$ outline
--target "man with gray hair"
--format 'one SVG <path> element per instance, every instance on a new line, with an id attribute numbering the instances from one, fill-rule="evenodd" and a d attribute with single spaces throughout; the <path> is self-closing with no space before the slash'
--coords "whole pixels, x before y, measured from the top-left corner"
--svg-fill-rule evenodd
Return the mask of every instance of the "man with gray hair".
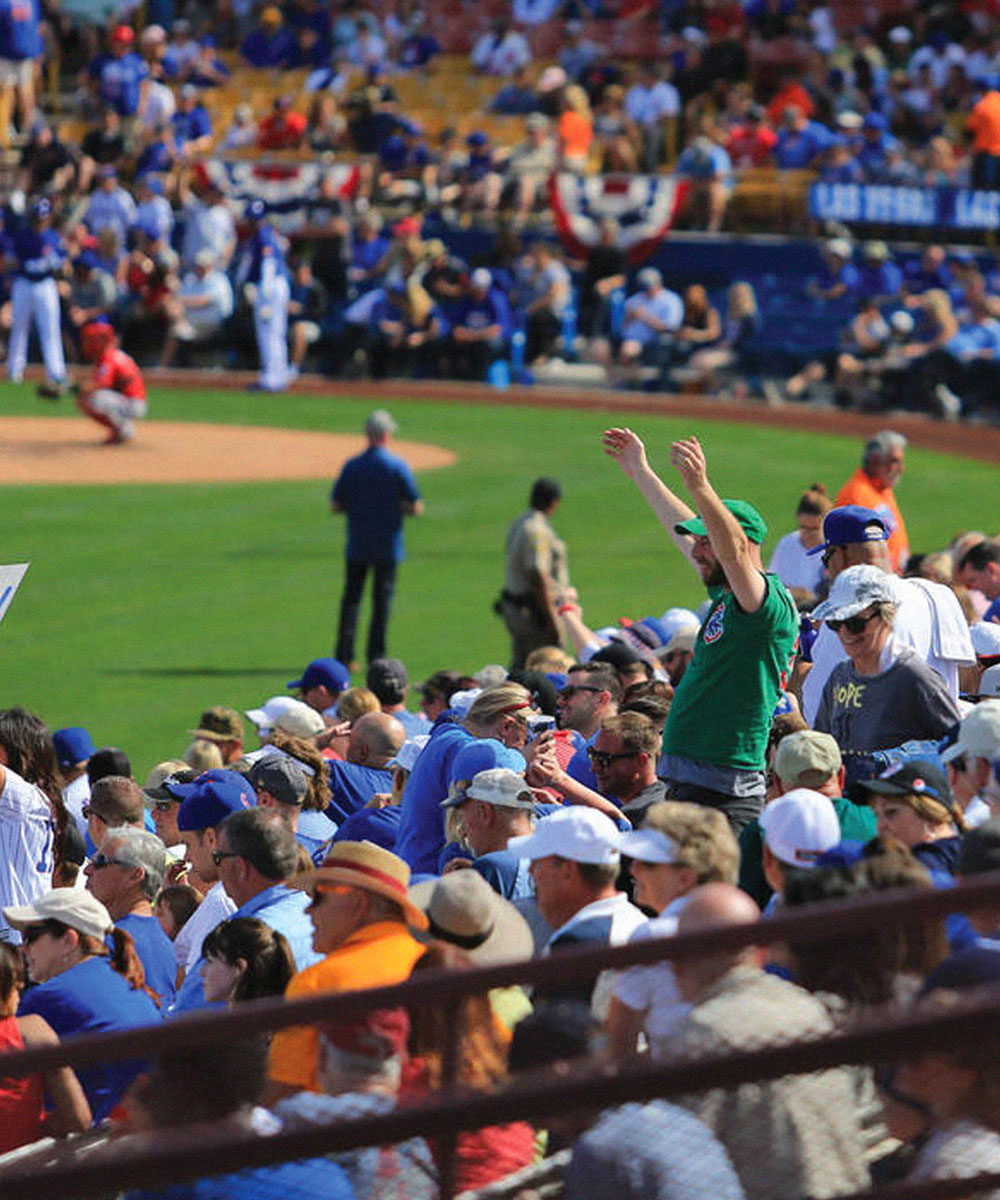
<path id="1" fill-rule="evenodd" d="M 347 514 L 347 533 L 345 577 L 335 655 L 340 662 L 350 665 L 354 656 L 354 642 L 362 595 L 369 568 L 373 573 L 373 607 L 367 642 L 367 661 L 385 657 L 387 628 L 398 566 L 403 557 L 403 516 L 420 516 L 424 506 L 410 467 L 403 459 L 390 453 L 387 446 L 398 425 L 387 411 L 379 409 L 369 414 L 364 429 L 369 444 L 365 452 L 348 460 L 332 488 L 329 502 L 333 512 Z"/>
<path id="2" fill-rule="evenodd" d="M 908 538 L 904 521 L 896 501 L 893 488 L 902 476 L 907 438 L 896 432 L 887 430 L 880 432 L 867 441 L 864 448 L 861 465 L 841 488 L 835 499 L 836 506 L 856 505 L 875 510 L 885 524 L 889 534 L 888 545 L 892 569 L 899 573 L 904 570 L 909 554 Z"/>
<path id="3" fill-rule="evenodd" d="M 507 899 L 521 899 L 534 895 L 528 860 L 508 850 L 508 842 L 511 837 L 530 835 L 534 827 L 535 798 L 523 775 L 510 769 L 497 767 L 478 772 L 467 786 L 456 788 L 455 794 L 442 801 L 440 806 L 449 814 L 448 829 L 452 831 L 454 812 L 460 838 L 472 852 L 473 859 L 452 859 L 447 870 L 467 866 L 478 872 L 498 894 Z"/>
<path id="4" fill-rule="evenodd" d="M 152 904 L 164 881 L 168 863 L 167 849 L 157 836 L 131 825 L 120 825 L 106 829 L 99 851 L 84 868 L 87 890 L 104 904 L 116 926 L 130 934 L 146 975 L 146 983 L 157 996 L 163 1012 L 173 1003 L 176 987 L 177 961 L 173 945 L 154 914 Z"/>

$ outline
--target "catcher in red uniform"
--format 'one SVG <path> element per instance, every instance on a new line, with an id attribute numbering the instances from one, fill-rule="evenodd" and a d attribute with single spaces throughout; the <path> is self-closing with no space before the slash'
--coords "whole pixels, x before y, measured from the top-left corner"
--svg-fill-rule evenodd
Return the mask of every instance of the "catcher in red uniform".
<path id="1" fill-rule="evenodd" d="M 95 365 L 89 381 L 75 385 L 78 408 L 110 431 L 105 444 L 118 444 L 130 440 L 134 433 L 135 421 L 145 416 L 147 411 L 146 390 L 141 371 L 133 359 L 119 348 L 116 333 L 112 326 L 95 320 L 81 329 L 81 348 L 85 359 Z"/>

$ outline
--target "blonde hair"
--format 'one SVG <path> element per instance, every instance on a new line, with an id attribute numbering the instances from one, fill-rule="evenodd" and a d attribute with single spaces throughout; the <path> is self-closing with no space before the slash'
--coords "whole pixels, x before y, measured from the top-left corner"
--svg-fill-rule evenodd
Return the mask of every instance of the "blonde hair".
<path id="1" fill-rule="evenodd" d="M 727 314 L 730 319 L 756 316 L 758 312 L 758 306 L 754 289 L 748 282 L 738 281 L 731 285 L 727 293 Z"/>
<path id="2" fill-rule="evenodd" d="M 467 713 L 467 725 L 483 729 L 491 729 L 503 716 L 514 715 L 519 711 L 525 716 L 531 703 L 531 694 L 519 683 L 505 682 L 483 690 L 474 702 Z"/>
<path id="3" fill-rule="evenodd" d="M 584 88 L 577 84 L 567 86 L 564 92 L 564 98 L 567 105 L 574 112 L 588 119 L 591 117 L 591 108 L 588 96 Z"/>
<path id="4" fill-rule="evenodd" d="M 948 292 L 943 289 L 932 289 L 925 294 L 923 304 L 924 308 L 931 314 L 938 323 L 943 324 L 954 319 L 953 307 Z"/>
<path id="5" fill-rule="evenodd" d="M 223 767 L 223 760 L 218 744 L 206 739 L 196 738 L 188 746 L 183 755 L 185 764 L 193 770 L 200 772 Z"/>
<path id="6" fill-rule="evenodd" d="M 541 646 L 531 651 L 525 659 L 525 670 L 533 670 L 545 673 L 567 673 L 574 660 L 559 647 L 555 646 Z"/>
<path id="7" fill-rule="evenodd" d="M 368 689 L 359 687 L 347 689 L 338 699 L 336 707 L 337 715 L 341 720 L 350 721 L 352 724 L 365 714 L 381 711 L 381 706 L 375 694 Z"/>
<path id="8" fill-rule="evenodd" d="M 688 803 L 666 800 L 651 805 L 643 821 L 643 827 L 654 829 L 665 834 L 679 846 L 683 862 L 695 872 L 698 883 L 721 882 L 735 885 L 738 877 L 740 857 L 739 846 L 726 817 L 720 811 Z"/>

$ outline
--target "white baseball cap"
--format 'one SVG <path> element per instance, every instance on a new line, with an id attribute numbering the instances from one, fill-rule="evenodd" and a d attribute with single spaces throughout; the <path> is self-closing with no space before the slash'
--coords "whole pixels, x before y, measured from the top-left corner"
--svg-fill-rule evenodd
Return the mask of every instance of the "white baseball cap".
<path id="1" fill-rule="evenodd" d="M 297 702 L 295 698 L 283 695 L 270 697 L 260 708 L 245 711 L 246 717 L 257 727 L 258 733 L 272 730 L 279 716 Z"/>
<path id="2" fill-rule="evenodd" d="M 326 729 L 326 725 L 321 714 L 302 701 L 293 698 L 290 705 L 286 706 L 276 719 L 273 727 L 293 736 L 308 739 L 315 737 Z"/>
<path id="3" fill-rule="evenodd" d="M 759 819 L 765 843 L 779 861 L 789 866 L 800 868 L 812 868 L 818 857 L 838 844 L 842 838 L 839 821 L 831 800 L 823 794 L 807 788 L 796 788 L 777 798 L 765 807 Z"/>
<path id="4" fill-rule="evenodd" d="M 879 568 L 869 564 L 861 564 L 849 567 L 839 574 L 832 585 L 827 599 L 812 611 L 811 616 L 814 621 L 844 620 L 860 613 L 874 603 L 897 603 L 897 596 L 890 576 Z"/>
<path id="5" fill-rule="evenodd" d="M 481 693 L 482 689 L 478 687 L 460 691 L 453 693 L 449 701 L 449 708 L 458 714 L 459 717 L 464 718 L 468 712 L 475 700 Z"/>
<path id="6" fill-rule="evenodd" d="M 983 674 L 980 680 L 978 695 L 981 698 L 1000 698 L 1000 663 L 987 669 Z"/>
<path id="7" fill-rule="evenodd" d="M 657 864 L 675 864 L 682 861 L 679 847 L 669 836 L 659 830 L 651 828 L 642 828 L 622 835 L 619 848 L 621 854 L 644 863 Z"/>
<path id="8" fill-rule="evenodd" d="M 595 809 L 581 805 L 564 807 L 538 822 L 532 834 L 510 838 L 506 847 L 518 857 L 534 860 L 554 855 L 576 862 L 596 864 L 614 864 L 620 861 L 619 849 L 622 834 L 609 817 Z"/>
<path id="9" fill-rule="evenodd" d="M 405 741 L 393 759 L 392 758 L 387 766 L 400 768 L 411 772 L 417 759 L 430 738 L 430 734 L 419 734 Z"/>
<path id="10" fill-rule="evenodd" d="M 993 622 L 977 621 L 969 626 L 970 636 L 976 656 L 986 658 L 1000 656 L 1000 625 Z"/>
<path id="11" fill-rule="evenodd" d="M 10 926 L 18 930 L 50 920 L 57 921 L 85 935 L 102 940 L 113 930 L 113 923 L 107 908 L 91 892 L 76 888 L 57 888 L 49 891 L 36 898 L 31 905 L 3 907 L 3 917 Z"/>
<path id="12" fill-rule="evenodd" d="M 957 741 L 942 752 L 941 761 L 946 764 L 964 756 L 993 760 L 1000 759 L 1000 701 L 988 699 L 976 705 L 961 721 Z M 1000 686 L 1000 668 L 990 668 L 998 671 L 997 682 Z"/>

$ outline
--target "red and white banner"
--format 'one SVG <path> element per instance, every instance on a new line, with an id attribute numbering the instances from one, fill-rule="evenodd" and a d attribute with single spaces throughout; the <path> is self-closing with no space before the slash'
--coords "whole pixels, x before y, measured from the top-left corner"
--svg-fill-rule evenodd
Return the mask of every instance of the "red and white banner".
<path id="1" fill-rule="evenodd" d="M 624 175 L 585 176 L 565 172 L 552 174 L 548 184 L 549 200 L 558 234 L 569 253 L 584 258 L 599 241 L 601 221 L 608 218 L 616 219 L 621 229 L 619 245 L 626 251 L 633 266 L 648 258 L 670 230 L 686 193 L 688 184 L 671 176 Z"/>

